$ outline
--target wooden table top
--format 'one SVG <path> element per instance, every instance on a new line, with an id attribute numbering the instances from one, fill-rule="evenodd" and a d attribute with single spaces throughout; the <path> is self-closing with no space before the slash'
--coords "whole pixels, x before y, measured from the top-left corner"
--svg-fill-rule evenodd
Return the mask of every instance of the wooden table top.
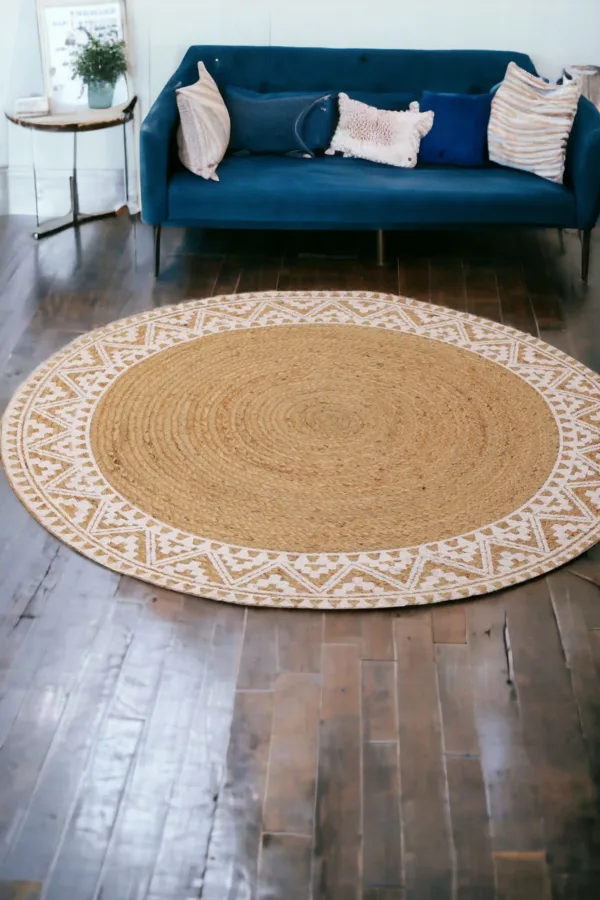
<path id="1" fill-rule="evenodd" d="M 11 112 L 5 112 L 6 118 L 11 122 L 22 127 L 37 130 L 66 133 L 91 131 L 109 128 L 125 124 L 132 120 L 137 97 L 134 98 L 126 103 L 106 109 L 91 109 L 86 107 L 76 111 L 37 116 L 21 115 Z"/>

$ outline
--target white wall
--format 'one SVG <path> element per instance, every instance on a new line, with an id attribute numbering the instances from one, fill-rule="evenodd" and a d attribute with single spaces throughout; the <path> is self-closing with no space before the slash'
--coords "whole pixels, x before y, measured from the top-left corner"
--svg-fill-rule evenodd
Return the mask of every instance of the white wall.
<path id="1" fill-rule="evenodd" d="M 303 43 L 310 39 L 312 22 L 312 43 L 317 30 L 319 44 L 375 47 L 501 49 L 522 51 L 530 54 L 541 71 L 550 76 L 560 73 L 564 65 L 583 57 L 596 61 L 600 59 L 600 0 L 415 0 L 366 0 L 349 4 L 338 0 L 306 0 L 299 2 L 273 2 L 273 43 Z"/>
<path id="2" fill-rule="evenodd" d="M 551 77 L 560 75 L 565 64 L 600 63 L 600 0 L 212 0 L 202 3 L 181 0 L 133 0 L 137 8 L 153 8 L 150 29 L 150 77 L 147 91 L 152 98 L 171 74 L 190 43 L 231 43 L 296 45 L 301 46 L 507 49 L 530 53 L 541 73 Z"/>
<path id="3" fill-rule="evenodd" d="M 14 45 L 17 30 L 16 26 L 19 4 L 10 0 L 0 0 L 1 25 L 0 30 L 0 97 L 2 121 L 0 123 L 0 169 L 8 165 L 8 127 L 2 113 L 10 104 L 10 76 L 11 64 L 14 57 Z"/>
<path id="4" fill-rule="evenodd" d="M 145 113 L 191 43 L 274 44 L 303 46 L 510 49 L 529 53 L 542 74 L 555 78 L 566 64 L 600 63 L 600 0 L 392 0 L 127 0 L 136 89 L 140 97 L 140 112 Z M 0 0 L 3 28 L 0 32 L 0 79 L 8 66 L 3 62 L 13 45 L 8 94 L 40 90 L 39 52 L 35 15 L 35 0 Z M 116 172 L 121 165 L 122 144 L 117 133 L 103 132 L 85 136 L 81 149 L 81 166 L 94 171 Z M 71 167 L 70 142 L 64 137 L 37 135 L 36 149 L 47 168 L 55 172 Z M 31 160 L 29 136 L 22 130 L 10 127 L 8 149 L 10 167 L 23 175 Z M 2 138 L 0 130 L 0 162 L 2 166 Z"/>

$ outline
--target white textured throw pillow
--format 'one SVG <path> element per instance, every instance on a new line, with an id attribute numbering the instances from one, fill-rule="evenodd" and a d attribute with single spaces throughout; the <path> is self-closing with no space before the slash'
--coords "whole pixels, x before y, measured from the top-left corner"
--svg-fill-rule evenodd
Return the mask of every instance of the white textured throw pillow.
<path id="1" fill-rule="evenodd" d="M 577 110 L 580 93 L 579 81 L 567 81 L 564 85 L 549 84 L 511 62 L 508 67 L 505 78 L 493 98 L 488 131 L 489 156 L 491 160 L 504 166 L 525 170 L 557 183 L 563 182 L 567 144 Z"/>
<path id="2" fill-rule="evenodd" d="M 421 140 L 431 129 L 435 114 L 431 111 L 421 113 L 417 102 L 411 103 L 408 111 L 397 111 L 381 110 L 350 98 L 344 93 L 340 93 L 339 98 L 340 119 L 330 147 L 327 153 L 331 155 L 336 152 L 341 152 L 347 157 L 354 157 L 405 168 L 412 168 L 416 166 Z"/>
<path id="3" fill-rule="evenodd" d="M 216 170 L 223 158 L 229 145 L 231 126 L 229 113 L 215 82 L 202 62 L 198 62 L 200 80 L 192 85 L 177 90 L 177 100 L 181 121 L 178 137 L 179 156 L 183 165 L 195 174 L 207 179 L 218 181 Z"/>

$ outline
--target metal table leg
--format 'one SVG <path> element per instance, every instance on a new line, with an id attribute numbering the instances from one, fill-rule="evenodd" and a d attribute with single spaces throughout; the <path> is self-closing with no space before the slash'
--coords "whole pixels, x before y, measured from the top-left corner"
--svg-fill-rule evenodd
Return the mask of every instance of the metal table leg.
<path id="1" fill-rule="evenodd" d="M 38 189 L 35 154 L 35 148 L 34 131 L 30 130 L 31 142 L 31 149 L 32 163 L 33 177 L 35 201 L 36 223 L 38 229 L 40 225 Z"/>
<path id="2" fill-rule="evenodd" d="M 125 189 L 125 206 L 129 211 L 129 165 L 128 154 L 127 131 L 127 123 L 123 123 L 124 160 L 124 167 Z"/>
<path id="3" fill-rule="evenodd" d="M 111 211 L 95 214 L 87 214 L 81 213 L 78 183 L 78 156 L 77 131 L 73 132 L 74 139 L 73 152 L 73 171 L 70 177 L 71 210 L 66 216 L 49 221 L 40 227 L 39 216 L 37 182 L 35 163 L 35 156 L 33 157 L 34 183 L 36 198 L 36 209 L 37 227 L 32 236 L 37 240 L 59 233 L 70 228 L 77 228 L 82 224 L 118 216 L 128 209 L 129 178 L 126 128 L 128 123 L 124 123 L 125 171 L 125 181 L 127 197 L 125 206 Z"/>

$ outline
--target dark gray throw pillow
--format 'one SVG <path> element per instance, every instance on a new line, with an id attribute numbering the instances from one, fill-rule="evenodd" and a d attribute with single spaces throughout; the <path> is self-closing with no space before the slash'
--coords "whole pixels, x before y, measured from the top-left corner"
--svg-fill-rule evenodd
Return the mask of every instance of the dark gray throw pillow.
<path id="1" fill-rule="evenodd" d="M 309 92 L 260 93 L 228 85 L 222 93 L 231 118 L 230 150 L 259 154 L 263 153 L 280 154 L 296 153 L 313 155 L 317 151 L 328 147 L 335 129 L 337 112 L 335 94 L 324 94 Z"/>

